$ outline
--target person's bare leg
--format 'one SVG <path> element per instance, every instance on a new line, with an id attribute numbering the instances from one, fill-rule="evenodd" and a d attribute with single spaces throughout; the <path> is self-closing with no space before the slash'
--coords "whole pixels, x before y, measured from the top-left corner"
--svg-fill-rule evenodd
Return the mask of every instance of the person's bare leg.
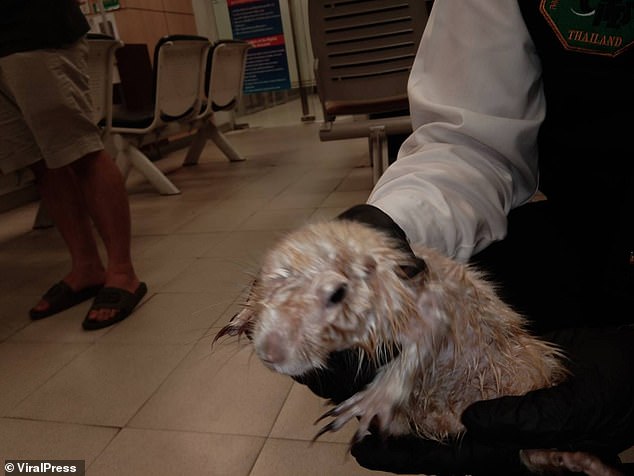
<path id="1" fill-rule="evenodd" d="M 76 182 L 74 173 L 66 167 L 58 169 L 48 169 L 42 160 L 31 166 L 42 201 L 62 236 L 71 256 L 71 271 L 62 279 L 74 291 L 79 291 L 88 287 L 102 284 L 105 280 L 105 272 L 92 231 L 92 227 L 90 219 L 83 204 L 82 194 Z M 37 311 L 44 311 L 48 309 L 49 303 L 42 299 L 32 308 Z"/>
<path id="2" fill-rule="evenodd" d="M 104 150 L 88 155 L 72 164 L 72 168 L 76 174 L 79 186 L 82 190 L 87 209 L 104 243 L 107 253 L 108 260 L 105 277 L 105 286 L 123 289 L 132 293 L 137 289 L 140 283 L 133 266 L 131 256 L 131 227 L 128 197 L 123 178 L 113 159 Z M 112 318 L 117 311 L 109 309 L 102 309 L 97 311 L 91 311 L 88 319 L 103 320 Z"/>
<path id="3" fill-rule="evenodd" d="M 75 175 L 72 170 L 67 167 L 56 169 L 47 169 L 45 164 L 41 161 L 30 167 L 36 178 L 36 183 L 43 203 L 57 227 L 68 248 L 71 258 L 71 270 L 63 279 L 75 292 L 88 287 L 104 283 L 105 279 L 105 272 L 92 231 L 92 225 L 83 202 L 82 193 L 77 183 Z M 33 309 L 44 312 L 48 307 L 49 303 L 44 300 L 40 300 Z"/>

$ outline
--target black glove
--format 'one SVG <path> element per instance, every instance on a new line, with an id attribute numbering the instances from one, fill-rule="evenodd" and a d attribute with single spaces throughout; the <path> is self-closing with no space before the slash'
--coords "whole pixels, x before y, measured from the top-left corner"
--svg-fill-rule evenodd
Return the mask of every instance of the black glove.
<path id="1" fill-rule="evenodd" d="M 587 451 L 599 454 L 617 453 L 634 444 L 634 325 L 617 328 L 597 329 L 570 329 L 551 333 L 548 338 L 563 348 L 570 360 L 571 377 L 565 382 L 553 388 L 534 391 L 522 397 L 506 397 L 484 402 L 476 402 L 463 413 L 463 421 L 473 436 L 480 440 L 494 442 L 513 441 L 527 448 L 556 447 L 565 450 Z"/>
<path id="2" fill-rule="evenodd" d="M 298 382 L 306 385 L 318 396 L 329 399 L 332 403 L 339 404 L 364 388 L 374 377 L 378 368 L 385 364 L 394 356 L 398 355 L 398 349 L 394 349 L 390 352 L 383 353 L 380 361 L 374 361 L 365 355 L 359 366 L 359 350 L 353 349 L 332 353 L 329 357 L 325 368 L 311 371 L 299 377 L 292 377 Z M 335 219 L 354 221 L 365 224 L 388 235 L 396 241 L 398 247 L 412 257 L 412 265 L 401 267 L 406 276 L 412 277 L 426 269 L 425 262 L 414 255 L 404 232 L 389 216 L 379 209 L 371 205 L 363 204 L 352 207 L 340 215 Z"/>
<path id="3" fill-rule="evenodd" d="M 439 476 L 449 475 L 516 476 L 525 476 L 531 473 L 521 465 L 518 455 L 520 448 L 500 448 L 475 441 L 467 434 L 460 440 L 443 443 L 422 439 L 412 436 L 390 437 L 384 439 L 374 433 L 352 446 L 351 453 L 360 465 L 371 470 L 382 471 L 400 474 L 433 474 Z"/>
<path id="4" fill-rule="evenodd" d="M 408 277 L 412 277 L 426 269 L 425 261 L 415 256 L 408 242 L 405 232 L 398 226 L 394 220 L 381 210 L 369 204 L 363 204 L 352 207 L 341 214 L 335 219 L 356 221 L 367 225 L 388 235 L 395 240 L 401 250 L 409 254 L 412 258 L 413 266 L 403 267 L 403 270 Z"/>
<path id="5" fill-rule="evenodd" d="M 468 431 L 461 440 L 444 444 L 408 437 L 382 439 L 372 434 L 352 447 L 352 454 L 363 467 L 400 473 L 473 474 L 492 475 L 499 474 L 516 475 L 527 474 L 519 462 L 519 448 L 556 448 L 566 451 L 583 451 L 595 454 L 609 464 L 613 464 L 618 453 L 634 444 L 634 326 L 605 329 L 574 329 L 559 331 L 548 336 L 550 340 L 561 346 L 570 358 L 571 378 L 556 387 L 534 391 L 519 397 L 507 397 L 475 403 L 465 410 L 462 419 Z"/>

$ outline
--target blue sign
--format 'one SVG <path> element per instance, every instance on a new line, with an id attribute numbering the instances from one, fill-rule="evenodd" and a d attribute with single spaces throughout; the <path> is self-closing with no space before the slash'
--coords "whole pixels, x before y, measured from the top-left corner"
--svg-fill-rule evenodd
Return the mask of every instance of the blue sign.
<path id="1" fill-rule="evenodd" d="M 280 9 L 278 0 L 227 0 L 233 34 L 233 38 L 248 41 L 252 46 L 247 55 L 244 88 L 244 93 L 251 93 L 267 91 L 290 89 L 291 85 Z"/>

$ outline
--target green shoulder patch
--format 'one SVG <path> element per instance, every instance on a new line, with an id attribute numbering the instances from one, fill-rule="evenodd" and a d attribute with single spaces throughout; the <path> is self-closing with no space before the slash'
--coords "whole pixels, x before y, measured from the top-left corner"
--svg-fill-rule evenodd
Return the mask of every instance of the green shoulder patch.
<path id="1" fill-rule="evenodd" d="M 540 11 L 550 25 L 562 44 L 566 49 L 600 55 L 615 56 L 619 55 L 634 44 L 634 0 L 540 0 Z"/>

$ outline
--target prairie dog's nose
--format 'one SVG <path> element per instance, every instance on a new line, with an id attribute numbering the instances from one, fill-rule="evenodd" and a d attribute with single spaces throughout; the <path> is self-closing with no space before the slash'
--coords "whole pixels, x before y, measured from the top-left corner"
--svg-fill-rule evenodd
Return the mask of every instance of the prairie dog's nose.
<path id="1" fill-rule="evenodd" d="M 259 348 L 259 353 L 260 357 L 265 363 L 274 364 L 279 364 L 284 362 L 287 357 L 287 353 L 282 336 L 278 331 L 272 331 L 265 336 L 260 343 Z"/>

